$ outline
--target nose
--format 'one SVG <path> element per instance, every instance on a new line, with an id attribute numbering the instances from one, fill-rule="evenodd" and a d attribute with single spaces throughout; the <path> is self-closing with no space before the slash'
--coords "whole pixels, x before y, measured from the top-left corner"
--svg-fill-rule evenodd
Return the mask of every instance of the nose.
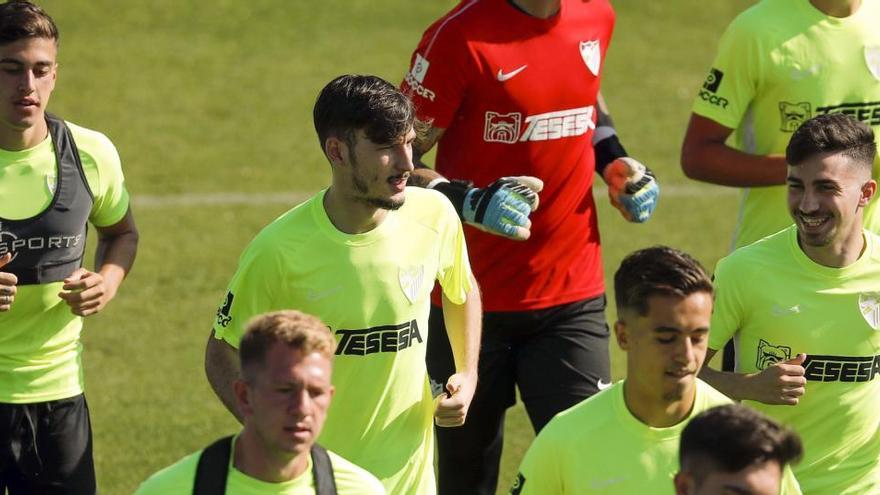
<path id="1" fill-rule="evenodd" d="M 400 172 L 410 172 L 414 170 L 412 146 L 411 144 L 404 144 L 401 148 L 398 154 L 395 165 Z"/>
<path id="2" fill-rule="evenodd" d="M 681 344 L 676 347 L 675 359 L 678 364 L 685 365 L 689 365 L 696 360 L 695 346 L 691 338 L 683 338 Z"/>
<path id="3" fill-rule="evenodd" d="M 23 70 L 19 82 L 19 90 L 22 94 L 26 95 L 30 94 L 34 91 L 36 78 L 31 70 Z"/>
<path id="4" fill-rule="evenodd" d="M 311 413 L 312 403 L 312 399 L 307 390 L 303 389 L 295 392 L 292 392 L 288 401 L 288 406 L 287 408 L 289 413 L 296 416 L 306 416 Z"/>
<path id="5" fill-rule="evenodd" d="M 818 199 L 816 195 L 807 188 L 802 193 L 798 206 L 800 210 L 805 213 L 809 213 L 818 210 Z"/>

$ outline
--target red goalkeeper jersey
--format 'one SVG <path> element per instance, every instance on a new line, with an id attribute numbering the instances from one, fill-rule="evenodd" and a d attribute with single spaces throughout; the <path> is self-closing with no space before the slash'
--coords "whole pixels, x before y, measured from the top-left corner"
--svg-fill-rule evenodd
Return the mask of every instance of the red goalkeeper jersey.
<path id="1" fill-rule="evenodd" d="M 562 0 L 560 11 L 550 19 L 533 18 L 504 0 L 465 0 L 427 29 L 412 58 L 412 64 L 401 87 L 412 96 L 421 118 L 446 131 L 437 146 L 436 171 L 449 178 L 470 180 L 482 188 L 501 176 L 533 175 L 545 181 L 539 210 L 532 214 L 532 236 L 526 242 L 517 242 L 467 227 L 465 232 L 474 273 L 483 290 L 483 303 L 485 311 L 510 311 L 539 309 L 596 296 L 604 291 L 599 233 L 592 189 L 595 165 L 591 141 L 596 119 L 596 104 L 604 58 L 613 31 L 614 12 L 607 0 Z"/>

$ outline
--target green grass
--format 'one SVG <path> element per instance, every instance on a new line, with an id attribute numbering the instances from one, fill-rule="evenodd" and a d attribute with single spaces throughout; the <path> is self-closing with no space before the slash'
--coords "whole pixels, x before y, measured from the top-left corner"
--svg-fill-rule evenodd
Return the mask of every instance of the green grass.
<path id="1" fill-rule="evenodd" d="M 317 2 L 271 0 L 194 2 L 155 0 L 68 2 L 42 1 L 62 30 L 59 80 L 50 109 L 77 123 L 103 131 L 113 139 L 122 155 L 129 189 L 136 197 L 190 193 L 240 192 L 245 193 L 312 192 L 326 183 L 329 175 L 312 130 L 311 107 L 318 90 L 331 78 L 344 72 L 373 73 L 399 82 L 424 27 L 456 3 L 450 0 L 328 0 Z M 287 208 L 285 204 L 159 206 L 142 204 L 135 211 L 142 238 L 136 268 L 107 312 L 87 320 L 84 332 L 87 387 L 95 434 L 95 451 L 100 487 L 105 494 L 129 493 L 149 474 L 237 427 L 209 390 L 203 374 L 203 348 L 215 308 L 236 265 L 239 252 L 258 229 Z M 693 96 L 706 73 L 723 26 L 750 2 L 744 0 L 704 3 L 681 0 L 658 2 L 617 1 L 618 25 L 606 65 L 603 90 L 627 149 L 654 169 L 669 192 L 688 183 L 678 168 L 678 155 Z M 726 252 L 735 214 L 736 198 L 729 190 L 705 186 L 693 194 L 665 195 L 654 218 L 647 225 L 629 225 L 600 197 L 606 280 L 624 255 L 638 248 L 662 243 L 688 250 L 710 268 Z M 533 434 L 520 405 L 509 413 L 500 487 L 505 491 Z M 625 375 L 625 362 L 612 343 L 614 378 Z"/>

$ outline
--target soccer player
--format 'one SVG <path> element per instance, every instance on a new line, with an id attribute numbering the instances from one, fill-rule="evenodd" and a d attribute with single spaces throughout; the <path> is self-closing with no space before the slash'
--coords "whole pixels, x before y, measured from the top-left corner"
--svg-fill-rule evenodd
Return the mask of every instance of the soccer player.
<path id="1" fill-rule="evenodd" d="M 45 113 L 57 77 L 58 29 L 46 11 L 28 2 L 19 1 L 0 4 L 0 493 L 67 493 L 88 494 L 96 491 L 89 412 L 83 393 L 83 374 L 80 337 L 82 318 L 100 312 L 114 297 L 135 259 L 138 236 L 124 183 L 118 152 L 106 136 Z M 88 222 L 96 228 L 98 237 L 94 272 L 82 267 Z"/>
<path id="2" fill-rule="evenodd" d="M 731 402 L 725 396 L 695 377 L 704 360 L 712 308 L 713 288 L 710 280 L 698 262 L 685 253 L 666 247 L 655 247 L 634 252 L 624 259 L 615 275 L 614 286 L 618 315 L 614 328 L 618 343 L 627 354 L 627 378 L 553 418 L 537 436 L 525 455 L 510 494 L 601 494 L 672 493 L 671 479 L 677 468 L 676 452 L 682 430 L 689 419 L 708 408 Z"/>
<path id="3" fill-rule="evenodd" d="M 843 114 L 828 114 L 809 119 L 793 135 L 786 151 L 788 166 L 788 207 L 795 225 L 733 253 L 719 262 L 715 274 L 717 295 L 709 347 L 709 357 L 732 336 L 737 346 L 737 373 L 703 369 L 701 377 L 721 391 L 796 429 L 803 439 L 806 457 L 794 470 L 806 494 L 829 495 L 877 493 L 880 486 L 880 382 L 876 378 L 880 368 L 880 239 L 862 227 L 864 212 L 878 185 L 870 176 L 876 153 L 875 137 L 869 126 Z"/>
<path id="4" fill-rule="evenodd" d="M 716 184 L 743 188 L 739 218 L 734 239 L 734 248 L 744 246 L 791 225 L 791 220 L 784 208 L 786 169 L 784 152 L 794 130 L 813 116 L 829 113 L 846 113 L 880 130 L 880 23 L 880 3 L 875 0 L 762 0 L 738 16 L 728 27 L 721 39 L 715 61 L 695 101 L 691 118 L 684 140 L 681 159 L 684 172 L 693 179 Z M 865 214 L 866 227 L 873 231 L 880 231 L 880 216 L 872 205 Z M 734 138 L 729 146 L 726 141 L 733 132 Z"/>
<path id="5" fill-rule="evenodd" d="M 413 96 L 420 117 L 433 123 L 429 133 L 414 144 L 417 165 L 410 182 L 446 193 L 466 223 L 465 232 L 476 277 L 484 289 L 484 330 L 480 363 L 480 381 L 468 422 L 461 428 L 437 430 L 440 494 L 495 493 L 502 445 L 505 410 L 515 403 L 516 385 L 536 432 L 556 414 L 610 384 L 604 285 L 596 209 L 592 190 L 595 172 L 608 182 L 612 203 L 632 222 L 646 222 L 656 205 L 659 189 L 651 172 L 625 154 L 598 91 L 615 15 L 608 0 L 468 0 L 462 2 L 428 28 L 415 51 L 402 88 Z M 454 370 L 454 361 L 441 330 L 443 317 L 436 294 L 431 317 L 428 357 L 429 374 L 441 384 Z M 437 143 L 436 170 L 428 169 L 419 158 Z M 534 211 L 541 186 L 541 209 Z"/>
<path id="6" fill-rule="evenodd" d="M 464 422 L 476 384 L 480 318 L 480 295 L 469 266 L 461 224 L 451 204 L 439 192 L 405 186 L 413 169 L 411 145 L 416 136 L 413 103 L 393 85 L 373 76 L 346 76 L 333 80 L 322 91 L 314 107 L 314 121 L 320 143 L 331 165 L 332 181 L 330 187 L 278 218 L 256 237 L 243 254 L 217 318 L 206 352 L 206 370 L 214 390 L 231 411 L 235 402 L 228 387 L 239 371 L 234 356 L 246 319 L 269 310 L 292 308 L 316 314 L 332 328 L 338 342 L 334 381 L 339 391 L 320 439 L 322 444 L 379 477 L 390 494 L 434 494 L 432 415 L 439 426 L 457 426 Z M 436 279 L 442 287 L 447 330 L 454 349 L 457 371 L 446 383 L 436 409 L 428 384 L 425 359 L 430 292 Z"/>
<path id="7" fill-rule="evenodd" d="M 709 409 L 694 417 L 682 432 L 679 451 L 680 471 L 675 475 L 674 482 L 677 495 L 779 495 L 783 476 L 789 469 L 789 465 L 799 459 L 803 454 L 802 444 L 797 434 L 754 410 L 744 406 L 730 404 Z"/>
<path id="8" fill-rule="evenodd" d="M 783 154 L 793 131 L 812 116 L 837 112 L 849 114 L 880 130 L 880 29 L 880 2 L 873 0 L 763 0 L 741 14 L 728 27 L 721 39 L 716 59 L 696 99 L 682 149 L 681 162 L 685 175 L 700 181 L 742 188 L 738 221 L 733 240 L 733 248 L 742 247 L 791 225 L 791 220 L 784 208 L 786 164 Z M 865 212 L 866 228 L 880 233 L 880 214 L 872 204 Z M 733 346 L 727 346 L 724 355 L 724 370 L 733 371 Z M 726 141 L 733 132 L 734 138 L 729 145 Z"/>
<path id="9" fill-rule="evenodd" d="M 190 455 L 150 477 L 137 491 L 138 495 L 185 493 L 264 494 L 268 495 L 292 493 L 324 495 L 321 489 L 332 485 L 340 495 L 382 495 L 386 493 L 381 483 L 371 474 L 316 444 L 335 390 L 331 383 L 332 365 L 336 344 L 330 331 L 318 318 L 296 311 L 279 311 L 255 317 L 247 326 L 240 343 L 240 360 L 241 378 L 235 381 L 233 394 L 245 425 L 238 435 L 221 439 L 202 451 Z"/>

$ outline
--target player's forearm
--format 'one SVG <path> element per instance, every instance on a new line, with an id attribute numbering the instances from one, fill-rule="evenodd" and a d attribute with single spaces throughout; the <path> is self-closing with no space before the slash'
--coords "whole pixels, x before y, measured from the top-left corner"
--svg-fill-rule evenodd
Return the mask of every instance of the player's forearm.
<path id="1" fill-rule="evenodd" d="M 720 185 L 738 187 L 754 187 L 780 185 L 785 184 L 787 165 L 783 155 L 753 155 L 731 148 L 723 142 L 706 141 L 690 143 L 686 141 L 682 151 L 682 171 L 691 179 Z"/>
<path id="2" fill-rule="evenodd" d="M 426 187 L 434 180 L 442 176 L 422 162 L 420 157 L 418 158 L 414 158 L 414 164 L 416 168 L 411 173 L 408 181 L 408 185 L 418 187 Z"/>
<path id="3" fill-rule="evenodd" d="M 705 364 L 700 372 L 698 377 L 731 399 L 736 400 L 753 399 L 748 391 L 749 376 L 741 373 L 718 371 Z"/>
<path id="4" fill-rule="evenodd" d="M 453 303 L 443 296 L 443 309 L 445 324 L 453 355 L 457 373 L 464 373 L 476 376 L 478 364 L 481 335 L 482 311 L 480 294 L 476 281 L 472 279 L 472 289 L 467 295 L 467 299 L 464 304 L 458 305 Z"/>
<path id="5" fill-rule="evenodd" d="M 243 419 L 237 407 L 233 390 L 233 384 L 239 375 L 239 365 L 234 349 L 223 341 L 215 338 L 212 330 L 207 343 L 205 354 L 205 370 L 208 381 L 212 389 L 223 404 L 236 418 L 241 423 Z"/>
<path id="6" fill-rule="evenodd" d="M 99 237 L 95 253 L 95 270 L 102 275 L 105 286 L 112 298 L 133 266 L 136 257 L 139 238 L 139 234 L 129 213 L 124 221 L 111 231 L 98 231 Z"/>

